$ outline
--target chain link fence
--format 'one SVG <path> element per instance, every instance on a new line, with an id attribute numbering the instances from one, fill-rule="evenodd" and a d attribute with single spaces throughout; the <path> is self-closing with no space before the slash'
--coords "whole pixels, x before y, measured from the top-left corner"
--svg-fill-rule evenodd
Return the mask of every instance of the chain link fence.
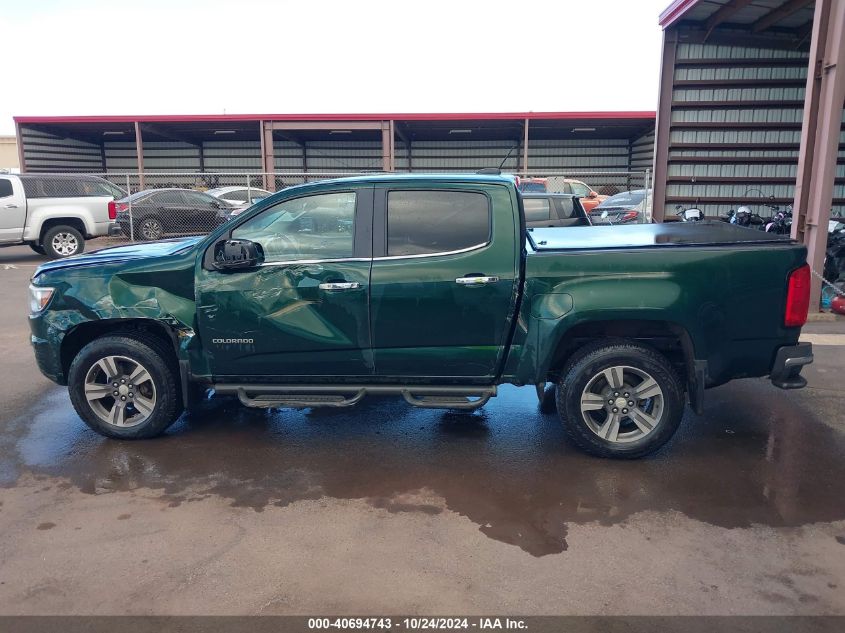
<path id="1" fill-rule="evenodd" d="M 52 198 L 83 198 L 91 213 L 103 221 L 108 217 L 115 221 L 118 228 L 109 238 L 102 237 L 91 247 L 100 247 L 110 243 L 146 241 L 172 237 L 206 234 L 235 217 L 257 201 L 291 186 L 333 178 L 364 175 L 371 172 L 349 171 L 323 172 L 228 173 L 148 172 L 142 173 L 26 174 L 24 182 L 28 198 L 34 200 Z M 585 209 L 600 224 L 601 203 L 617 194 L 650 191 L 650 173 L 646 171 L 605 171 L 545 172 L 532 171 L 517 174 L 520 191 L 527 193 L 558 193 L 580 196 Z M 643 204 L 639 221 L 649 221 L 651 209 Z"/>

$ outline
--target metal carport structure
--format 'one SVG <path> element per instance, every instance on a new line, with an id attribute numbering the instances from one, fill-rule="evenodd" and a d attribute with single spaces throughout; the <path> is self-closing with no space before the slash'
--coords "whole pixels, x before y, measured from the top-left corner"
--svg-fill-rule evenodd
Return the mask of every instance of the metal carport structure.
<path id="1" fill-rule="evenodd" d="M 845 42 L 845 0 L 675 0 L 659 17 L 664 30 L 659 103 L 656 130 L 654 196 L 655 215 L 658 219 L 675 204 L 702 206 L 706 214 L 722 214 L 732 207 L 769 200 L 778 205 L 794 204 L 793 237 L 807 243 L 812 270 L 822 272 L 829 215 L 845 215 L 845 135 L 842 131 L 845 96 Z M 822 279 L 813 277 L 812 305 L 818 305 Z"/>

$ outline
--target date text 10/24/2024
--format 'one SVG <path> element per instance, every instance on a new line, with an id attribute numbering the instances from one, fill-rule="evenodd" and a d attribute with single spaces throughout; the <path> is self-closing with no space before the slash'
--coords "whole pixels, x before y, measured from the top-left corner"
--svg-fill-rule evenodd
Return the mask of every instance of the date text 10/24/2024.
<path id="1" fill-rule="evenodd" d="M 396 629 L 419 630 L 523 630 L 527 628 L 526 622 L 520 619 L 489 617 L 466 618 L 462 617 L 412 617 L 398 618 L 374 617 L 368 618 L 354 617 L 348 618 L 341 617 L 337 618 L 308 618 L 308 630 L 347 629 L 351 630 L 362 629 L 389 630 Z"/>

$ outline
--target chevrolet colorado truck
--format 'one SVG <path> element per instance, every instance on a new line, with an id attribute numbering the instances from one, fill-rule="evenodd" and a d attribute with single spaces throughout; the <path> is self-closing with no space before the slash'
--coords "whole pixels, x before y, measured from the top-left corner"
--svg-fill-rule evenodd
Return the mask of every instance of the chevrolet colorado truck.
<path id="1" fill-rule="evenodd" d="M 797 341 L 808 310 L 810 275 L 804 246 L 769 234 L 720 222 L 526 228 L 522 198 L 512 178 L 499 175 L 375 175 L 298 185 L 272 195 L 207 236 L 115 247 L 41 265 L 32 277 L 30 322 L 36 359 L 44 375 L 68 388 L 73 407 L 93 430 L 116 439 L 148 438 L 164 432 L 203 393 L 231 394 L 250 407 L 346 407 L 371 394 L 396 394 L 419 408 L 474 409 L 484 405 L 503 383 L 536 386 L 541 408 L 555 407 L 572 442 L 599 456 L 630 458 L 646 455 L 666 443 L 678 427 L 687 402 L 700 413 L 706 389 L 736 378 L 768 376 L 777 388 L 802 388 L 801 366 L 812 362 L 811 345 Z"/>

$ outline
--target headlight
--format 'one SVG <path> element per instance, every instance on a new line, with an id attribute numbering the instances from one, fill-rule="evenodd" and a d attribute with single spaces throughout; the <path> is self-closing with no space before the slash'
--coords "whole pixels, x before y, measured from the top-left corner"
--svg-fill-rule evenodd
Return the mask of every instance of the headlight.
<path id="1" fill-rule="evenodd" d="M 51 287 L 47 287 L 37 286 L 30 284 L 29 288 L 30 300 L 30 313 L 37 313 L 43 310 L 50 300 L 55 289 Z"/>

